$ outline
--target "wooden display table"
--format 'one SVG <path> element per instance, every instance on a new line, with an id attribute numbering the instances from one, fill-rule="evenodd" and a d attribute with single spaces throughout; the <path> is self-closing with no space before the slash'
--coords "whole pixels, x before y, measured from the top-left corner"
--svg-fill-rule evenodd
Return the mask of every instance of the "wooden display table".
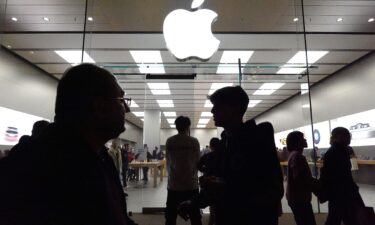
<path id="1" fill-rule="evenodd" d="M 358 166 L 359 165 L 375 165 L 375 160 L 365 160 L 357 159 Z M 317 167 L 321 168 L 323 165 L 323 161 L 319 161 L 315 164 L 317 164 Z M 283 166 L 287 166 L 288 164 L 288 162 L 286 161 L 280 162 L 280 165 Z M 312 162 L 308 162 L 309 165 L 314 165 L 314 163 Z"/>
<path id="2" fill-rule="evenodd" d="M 163 180 L 163 175 L 162 170 L 163 172 L 164 165 L 163 161 L 145 162 L 136 161 L 132 161 L 129 165 L 129 167 L 134 168 L 140 168 L 147 167 L 152 169 L 150 170 L 153 170 L 154 187 L 157 187 L 157 177 L 159 173 L 161 175 L 159 175 L 161 183 Z M 159 170 L 162 172 L 158 173 L 158 171 Z"/>

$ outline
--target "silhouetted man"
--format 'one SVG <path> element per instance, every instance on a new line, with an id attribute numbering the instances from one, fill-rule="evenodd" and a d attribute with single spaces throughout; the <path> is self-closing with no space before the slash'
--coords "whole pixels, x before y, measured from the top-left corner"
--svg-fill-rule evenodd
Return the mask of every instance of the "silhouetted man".
<path id="1" fill-rule="evenodd" d="M 234 87 L 225 87 L 214 92 L 210 97 L 213 107 L 211 111 L 216 126 L 225 128 L 222 134 L 221 144 L 224 151 L 220 171 L 215 174 L 221 174 L 216 177 L 209 177 L 200 183 L 210 196 L 216 196 L 214 202 L 216 213 L 215 221 L 217 225 L 274 225 L 278 223 L 278 214 L 280 202 L 283 195 L 282 175 L 280 165 L 277 156 L 272 125 L 269 123 L 264 123 L 256 125 L 254 119 L 243 123 L 243 117 L 248 107 L 249 99 L 245 91 L 240 86 Z M 185 203 L 180 206 L 180 215 L 186 218 L 183 212 L 188 209 L 189 204 Z"/>
<path id="2" fill-rule="evenodd" d="M 199 141 L 195 138 L 190 136 L 190 127 L 191 123 L 188 117 L 180 116 L 176 118 L 175 123 L 178 134 L 168 138 L 166 142 L 166 159 L 168 175 L 168 192 L 165 216 L 166 220 L 166 225 L 176 225 L 177 209 L 180 203 L 187 200 L 191 200 L 197 197 L 199 193 L 198 178 L 198 167 L 197 169 L 200 154 Z M 199 207 L 194 207 L 190 213 L 190 220 L 192 225 L 201 225 L 201 217 Z"/>
<path id="3" fill-rule="evenodd" d="M 355 215 L 355 210 L 359 207 L 364 207 L 364 204 L 359 193 L 358 187 L 352 178 L 350 158 L 350 154 L 348 150 L 348 147 L 351 141 L 351 134 L 345 127 L 338 127 L 332 130 L 331 142 L 331 146 L 327 151 L 323 159 L 324 163 L 321 172 L 320 180 L 322 184 L 325 193 L 327 194 L 329 203 L 328 206 L 328 215 L 325 225 L 340 225 L 343 220 L 345 225 L 354 225 L 359 224 Z"/>
<path id="4" fill-rule="evenodd" d="M 299 131 L 294 131 L 289 133 L 287 137 L 287 148 L 289 152 L 288 167 L 288 173 L 286 197 L 294 215 L 295 221 L 297 225 L 316 225 L 315 219 L 311 203 L 313 187 L 315 186 L 315 181 L 312 177 L 310 169 L 306 159 L 302 154 L 305 147 L 307 147 L 307 143 L 303 133 Z"/>
<path id="5" fill-rule="evenodd" d="M 117 137 L 121 133 L 125 131 L 125 113 L 130 111 L 124 100 L 124 92 L 111 73 L 99 67 L 88 64 L 83 64 L 67 70 L 58 84 L 55 111 L 55 122 L 48 126 L 43 134 L 23 146 L 23 155 L 13 158 L 10 163 L 2 165 L 10 174 L 5 177 L 6 182 L 2 182 L 1 186 L 0 217 L 0 224 L 17 224 L 74 225 L 78 224 L 103 225 L 127 225 L 126 204 L 120 180 L 112 160 L 108 154 L 104 145 L 109 140 Z"/>

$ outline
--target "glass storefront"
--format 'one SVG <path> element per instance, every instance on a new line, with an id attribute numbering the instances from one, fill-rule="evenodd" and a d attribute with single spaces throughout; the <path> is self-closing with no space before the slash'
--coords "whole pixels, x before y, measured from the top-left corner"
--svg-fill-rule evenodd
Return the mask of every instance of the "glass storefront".
<path id="1" fill-rule="evenodd" d="M 156 146 L 162 152 L 167 138 L 177 132 L 173 127 L 174 119 L 180 115 L 188 116 L 192 120 L 191 134 L 199 139 L 202 150 L 212 137 L 220 136 L 221 129 L 215 127 L 210 113 L 211 107 L 206 97 L 222 86 L 241 85 L 249 95 L 250 103 L 244 119 L 254 119 L 258 122 L 269 121 L 274 125 L 276 145 L 280 153 L 282 162 L 287 160 L 283 154 L 286 136 L 291 131 L 298 130 L 304 133 L 308 143 L 305 153 L 314 175 L 318 177 L 321 164 L 321 158 L 329 147 L 330 130 L 339 126 L 347 127 L 352 133 L 352 146 L 358 160 L 358 170 L 353 171 L 353 175 L 358 183 L 366 205 L 375 206 L 375 182 L 374 177 L 375 165 L 375 105 L 371 98 L 375 80 L 371 74 L 374 70 L 375 22 L 375 1 L 320 1 L 308 0 L 302 1 L 270 0 L 256 1 L 240 0 L 227 2 L 207 0 L 196 11 L 208 9 L 218 13 L 211 26 L 213 35 L 220 43 L 216 52 L 208 59 L 203 61 L 196 58 L 178 59 L 172 54 L 163 36 L 163 25 L 168 14 L 177 9 L 192 10 L 192 1 L 119 1 L 89 0 L 83 1 L 61 0 L 46 1 L 42 0 L 28 1 L 9 0 L 0 2 L 0 37 L 1 47 L 0 54 L 15 57 L 19 63 L 27 64 L 31 70 L 60 79 L 64 71 L 71 66 L 83 62 L 94 63 L 110 71 L 117 77 L 127 96 L 132 99 L 131 107 L 132 113 L 127 116 L 127 133 L 120 136 L 123 143 L 128 143 L 135 154 L 147 143 L 151 154 Z M 160 208 L 165 206 L 167 176 L 161 181 L 153 174 L 161 171 L 149 170 L 149 183 L 130 179 L 125 190 L 129 195 L 128 206 L 130 211 L 141 212 L 143 208 Z M 0 106 L 42 117 L 54 119 L 46 108 L 50 107 L 52 113 L 54 101 L 45 101 L 40 115 L 36 108 L 22 100 L 22 95 L 15 95 L 8 98 L 0 97 Z M 172 30 L 181 31 L 175 37 L 182 41 L 176 46 L 184 46 L 186 50 L 196 47 L 185 37 L 189 35 L 184 29 L 198 28 L 203 21 L 191 26 L 175 21 Z M 17 78 L 32 83 L 34 75 L 25 70 L 20 70 Z M 327 204 L 319 204 L 315 197 L 313 203 L 314 212 L 327 212 Z M 283 198 L 283 212 L 292 212 Z M 142 171 L 136 168 L 133 172 L 139 174 L 139 180 L 143 177 Z M 42 90 L 35 90 L 35 95 L 43 95 Z M 159 180 L 154 187 L 154 176 Z M 22 89 L 22 83 L 14 86 Z"/>

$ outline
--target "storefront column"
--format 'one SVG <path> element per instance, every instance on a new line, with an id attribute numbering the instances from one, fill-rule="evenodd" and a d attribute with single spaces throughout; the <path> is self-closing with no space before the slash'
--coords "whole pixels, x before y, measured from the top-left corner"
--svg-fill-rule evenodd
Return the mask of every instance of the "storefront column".
<path id="1" fill-rule="evenodd" d="M 147 144 L 150 153 L 153 153 L 152 152 L 156 145 L 160 150 L 160 138 L 161 118 L 161 111 L 159 110 L 145 110 L 144 113 L 143 137 L 143 144 Z"/>

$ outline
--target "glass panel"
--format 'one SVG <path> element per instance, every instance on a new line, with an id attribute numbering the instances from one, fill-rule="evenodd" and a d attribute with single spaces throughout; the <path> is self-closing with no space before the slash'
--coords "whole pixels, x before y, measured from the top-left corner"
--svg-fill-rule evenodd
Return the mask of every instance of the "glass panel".
<path id="1" fill-rule="evenodd" d="M 311 108 L 313 113 L 314 139 L 315 146 L 318 150 L 318 166 L 325 161 L 320 160 L 326 153 L 330 146 L 329 139 L 332 130 L 337 127 L 345 127 L 352 133 L 352 141 L 350 145 L 354 150 L 356 156 L 351 155 L 358 160 L 358 169 L 352 170 L 352 175 L 359 188 L 360 193 L 366 205 L 374 207 L 375 201 L 372 197 L 375 190 L 374 173 L 374 168 L 371 164 L 374 157 L 374 144 L 372 136 L 372 111 L 375 107 L 372 101 L 367 101 L 374 81 L 370 71 L 374 57 L 372 53 L 375 42 L 373 22 L 375 3 L 371 1 L 356 2 L 349 5 L 347 1 L 328 1 L 323 5 L 317 5 L 315 1 L 304 1 L 307 41 L 307 49 L 312 51 L 317 49 L 328 52 L 325 56 L 316 62 L 318 68 L 310 70 L 311 102 Z M 327 212 L 327 203 L 320 206 L 322 212 Z M 315 86 L 313 82 L 320 82 Z"/>

